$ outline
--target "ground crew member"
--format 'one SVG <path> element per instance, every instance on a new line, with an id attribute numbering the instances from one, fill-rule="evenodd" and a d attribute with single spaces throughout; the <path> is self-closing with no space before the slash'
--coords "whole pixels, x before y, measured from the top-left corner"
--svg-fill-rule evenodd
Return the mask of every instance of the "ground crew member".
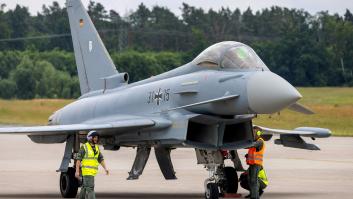
<path id="1" fill-rule="evenodd" d="M 87 138 L 88 142 L 81 146 L 81 148 L 77 156 L 76 161 L 77 159 L 76 166 L 76 172 L 75 174 L 76 178 L 80 179 L 80 167 L 82 170 L 83 182 L 80 194 L 80 199 L 95 199 L 94 184 L 94 178 L 98 171 L 99 164 L 101 164 L 105 171 L 107 175 L 109 175 L 109 171 L 106 167 L 103 156 L 99 149 L 98 144 L 99 136 L 96 131 L 92 131 L 88 133 Z"/>
<path id="2" fill-rule="evenodd" d="M 264 193 L 264 189 L 267 187 L 269 182 L 268 181 L 266 173 L 264 169 L 262 167 L 261 169 L 258 176 L 259 186 L 259 196 L 260 196 Z M 241 187 L 245 189 L 250 191 L 248 172 L 247 170 L 246 172 L 242 173 L 239 180 L 240 182 Z M 250 196 L 245 196 L 248 198 L 251 196 L 249 195 Z"/>
<path id="3" fill-rule="evenodd" d="M 260 171 L 263 166 L 263 157 L 265 149 L 265 143 L 263 139 L 261 137 L 262 133 L 260 128 L 258 127 L 254 127 L 253 130 L 254 136 L 256 141 L 252 147 L 248 149 L 248 153 L 246 156 L 246 161 L 249 166 L 249 172 L 248 179 L 249 177 L 250 194 L 250 198 L 253 199 L 259 199 L 259 185 L 258 176 Z"/>

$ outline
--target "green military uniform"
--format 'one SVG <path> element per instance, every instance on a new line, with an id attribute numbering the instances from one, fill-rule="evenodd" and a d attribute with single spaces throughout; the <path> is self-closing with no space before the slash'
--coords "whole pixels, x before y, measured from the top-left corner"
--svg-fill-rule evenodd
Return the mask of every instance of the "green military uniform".
<path id="1" fill-rule="evenodd" d="M 258 199 L 260 198 L 259 194 L 260 184 L 258 179 L 258 175 L 261 168 L 261 167 L 262 166 L 254 164 L 256 165 L 250 165 L 249 168 L 249 176 L 248 174 L 250 189 L 250 198 L 253 199 Z"/>
<path id="2" fill-rule="evenodd" d="M 82 174 L 83 178 L 83 183 L 80 194 L 80 199 L 95 199 L 94 186 L 94 178 L 98 171 L 98 166 L 104 159 L 104 158 L 97 145 L 91 146 L 91 144 L 87 142 L 86 144 L 82 145 L 77 157 L 78 158 L 76 159 L 81 161 Z"/>
<path id="3" fill-rule="evenodd" d="M 253 147 L 249 149 L 249 151 L 247 155 L 247 164 L 249 165 L 249 169 L 248 179 L 250 187 L 250 198 L 253 199 L 258 199 L 260 198 L 259 194 L 260 184 L 258 177 L 259 173 L 262 168 L 263 160 L 263 154 L 265 150 L 265 146 L 263 138 L 259 138 L 253 145 Z M 262 133 L 261 130 L 256 133 L 259 137 Z"/>
<path id="4" fill-rule="evenodd" d="M 262 195 L 263 191 L 268 185 L 269 184 L 267 176 L 265 171 L 261 166 L 261 168 L 258 175 L 259 189 L 259 195 Z M 245 189 L 250 191 L 249 180 L 248 176 L 249 172 L 249 171 L 242 173 L 239 180 L 240 182 L 241 187 Z"/>

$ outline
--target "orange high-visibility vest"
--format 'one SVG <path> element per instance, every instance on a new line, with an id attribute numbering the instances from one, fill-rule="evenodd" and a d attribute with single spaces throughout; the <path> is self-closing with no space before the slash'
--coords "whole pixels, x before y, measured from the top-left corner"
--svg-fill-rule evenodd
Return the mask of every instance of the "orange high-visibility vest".
<path id="1" fill-rule="evenodd" d="M 246 163 L 249 165 L 254 165 L 254 164 L 263 166 L 263 157 L 265 149 L 265 143 L 263 139 L 261 138 L 257 139 L 260 140 L 262 140 L 263 144 L 262 150 L 258 151 L 257 152 L 255 147 L 249 148 L 247 156 Z"/>

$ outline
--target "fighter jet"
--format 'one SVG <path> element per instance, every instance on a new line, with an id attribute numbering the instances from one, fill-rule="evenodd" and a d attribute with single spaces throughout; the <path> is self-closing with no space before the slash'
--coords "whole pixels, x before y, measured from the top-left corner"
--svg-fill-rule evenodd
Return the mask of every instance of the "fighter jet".
<path id="1" fill-rule="evenodd" d="M 216 199 L 226 193 L 236 193 L 238 188 L 237 171 L 243 170 L 237 150 L 251 147 L 254 142 L 253 125 L 252 120 L 258 115 L 276 113 L 287 108 L 303 113 L 309 114 L 313 112 L 296 102 L 303 97 L 290 83 L 270 70 L 251 47 L 239 42 L 229 41 L 217 43 L 207 48 L 192 61 L 171 71 L 137 82 L 129 84 L 129 74 L 118 71 L 106 49 L 95 27 L 80 0 L 67 0 L 67 7 L 82 97 L 52 114 L 46 126 L 0 128 L 0 134 L 26 134 L 33 142 L 43 144 L 66 143 L 64 154 L 60 167 L 57 171 L 61 172 L 60 179 L 60 190 L 63 198 L 75 197 L 79 186 L 75 177 L 72 161 L 88 131 L 97 130 L 101 137 L 100 142 L 106 150 L 116 151 L 123 147 L 136 147 L 137 151 L 134 163 L 127 179 L 136 181 L 142 173 L 150 154 L 151 148 L 154 148 L 155 155 L 163 175 L 167 180 L 176 179 L 170 154 L 172 149 L 183 148 L 194 148 L 198 164 L 203 164 L 210 173 L 210 177 L 205 182 L 205 198 Z M 303 127 L 292 130 L 284 130 L 261 127 L 268 142 L 274 134 L 279 136 L 275 143 L 290 147 L 312 150 L 319 150 L 317 146 L 306 142 L 301 137 L 324 138 L 331 136 L 330 130 L 321 128 Z M 224 150 L 230 153 L 229 157 L 234 163 L 234 167 L 225 167 Z"/>

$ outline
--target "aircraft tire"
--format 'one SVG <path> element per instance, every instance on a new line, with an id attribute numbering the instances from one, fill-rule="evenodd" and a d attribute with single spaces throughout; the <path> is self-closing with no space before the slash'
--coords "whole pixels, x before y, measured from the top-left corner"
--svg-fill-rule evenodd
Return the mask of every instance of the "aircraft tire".
<path id="1" fill-rule="evenodd" d="M 227 193 L 237 193 L 238 189 L 238 186 L 239 182 L 237 173 L 235 169 L 236 168 L 230 167 L 225 167 L 224 169 L 224 173 L 226 180 L 224 190 Z"/>
<path id="2" fill-rule="evenodd" d="M 60 188 L 61 194 L 63 198 L 75 198 L 77 194 L 79 185 L 77 178 L 75 178 L 75 169 L 71 167 L 69 167 L 67 172 L 62 172 L 60 176 Z"/>
<path id="3" fill-rule="evenodd" d="M 207 189 L 205 194 L 205 198 L 208 199 L 219 199 L 219 192 L 218 185 L 215 183 L 211 183 L 207 184 Z"/>

